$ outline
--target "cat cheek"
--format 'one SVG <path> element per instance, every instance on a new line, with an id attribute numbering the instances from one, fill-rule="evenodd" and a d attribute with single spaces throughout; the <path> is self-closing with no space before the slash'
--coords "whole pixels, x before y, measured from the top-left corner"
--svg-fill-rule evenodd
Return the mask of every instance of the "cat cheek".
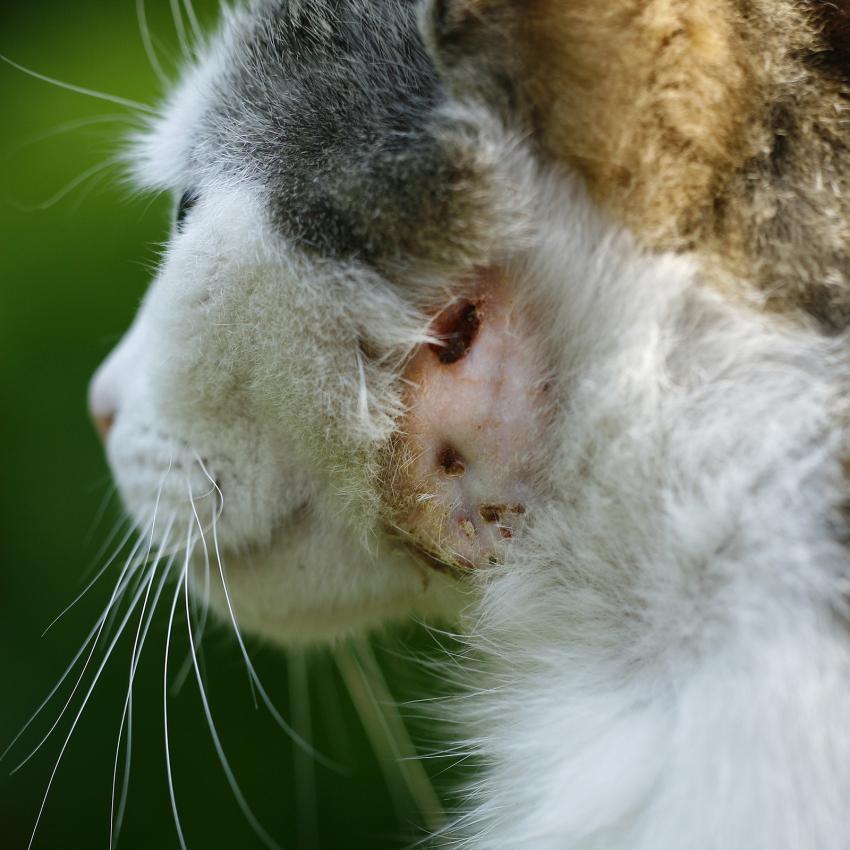
<path id="1" fill-rule="evenodd" d="M 390 524 L 403 531 L 414 547 L 443 563 L 462 568 L 475 568 L 502 560 L 507 542 L 520 532 L 533 501 L 533 472 L 545 429 L 545 383 L 536 353 L 530 321 L 517 306 L 503 275 L 490 270 L 477 273 L 468 297 L 445 308 L 433 320 L 431 330 L 436 342 L 419 348 L 406 370 L 407 410 L 385 464 L 385 499 L 392 515 Z"/>

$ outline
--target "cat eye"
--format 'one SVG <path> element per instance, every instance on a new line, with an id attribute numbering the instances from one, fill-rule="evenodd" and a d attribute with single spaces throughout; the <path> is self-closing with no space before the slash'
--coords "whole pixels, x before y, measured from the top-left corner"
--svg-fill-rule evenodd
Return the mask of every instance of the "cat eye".
<path id="1" fill-rule="evenodd" d="M 198 201 L 198 196 L 194 191 L 190 190 L 183 193 L 178 204 L 175 221 L 178 232 L 182 232 L 186 217 Z"/>

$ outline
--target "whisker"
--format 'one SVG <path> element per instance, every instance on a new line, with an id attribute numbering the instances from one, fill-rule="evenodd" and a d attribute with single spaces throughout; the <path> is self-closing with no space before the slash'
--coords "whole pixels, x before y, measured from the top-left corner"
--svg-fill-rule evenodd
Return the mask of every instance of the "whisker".
<path id="1" fill-rule="evenodd" d="M 75 130 L 82 129 L 101 124 L 114 124 L 130 122 L 128 116 L 121 114 L 104 114 L 63 122 L 54 126 L 47 130 L 25 136 L 13 145 L 7 148 L 5 154 L 9 157 L 31 146 Z"/>
<path id="2" fill-rule="evenodd" d="M 184 8 L 196 43 L 199 43 L 203 41 L 203 32 L 198 20 L 192 1 L 193 0 L 183 0 Z"/>
<path id="3" fill-rule="evenodd" d="M 236 779 L 222 746 L 212 715 L 197 660 L 193 632 L 189 615 L 188 571 L 184 571 L 183 580 L 183 587 L 189 639 L 192 659 L 199 691 L 211 738 L 225 776 L 238 805 L 244 816 L 264 844 L 272 850 L 281 850 L 280 846 L 268 833 L 259 821 L 247 802 Z"/>
<path id="4" fill-rule="evenodd" d="M 154 116 L 158 115 L 157 110 L 145 104 L 118 96 L 108 94 L 84 87 L 64 82 L 40 73 L 21 65 L 0 53 L 0 60 L 26 75 L 68 91 L 111 103 Z"/>
<path id="5" fill-rule="evenodd" d="M 150 608 L 145 616 L 151 588 L 153 584 L 154 572 L 150 577 L 142 608 L 131 654 L 131 663 L 128 686 L 119 729 L 113 772 L 110 817 L 110 850 L 117 841 L 121 828 L 128 793 L 132 744 L 132 721 L 133 687 L 139 661 L 158 603 L 174 562 L 176 555 L 172 555 L 162 571 Z M 127 744 L 124 774 L 120 799 L 116 817 L 115 793 L 122 735 L 126 724 L 127 733 Z M 155 570 L 159 562 L 153 565 Z"/>
<path id="6" fill-rule="evenodd" d="M 196 508 L 195 499 L 204 497 L 214 492 L 212 488 L 200 497 L 194 497 L 189 486 L 189 497 L 190 503 L 203 546 L 204 562 L 204 603 L 202 607 L 202 615 L 196 627 L 195 636 L 195 644 L 200 644 L 206 625 L 209 610 L 210 588 L 210 565 L 209 550 L 201 521 Z M 188 675 L 191 671 L 192 663 L 191 654 L 187 654 L 186 661 L 178 674 L 172 687 L 172 693 L 178 692 L 185 682 Z"/>
<path id="7" fill-rule="evenodd" d="M 219 497 L 219 506 L 217 511 L 213 513 L 212 529 L 214 550 L 230 621 L 245 664 L 249 675 L 257 689 L 261 699 L 269 712 L 281 728 L 318 761 L 328 768 L 340 772 L 341 768 L 315 750 L 308 742 L 304 741 L 281 715 L 268 695 L 258 676 L 245 646 L 232 603 L 228 585 L 225 575 L 217 532 L 217 520 L 223 509 L 223 495 L 217 483 L 207 470 L 200 456 L 196 453 L 195 458 L 203 472 L 216 490 Z"/>
<path id="8" fill-rule="evenodd" d="M 387 751 L 391 757 L 384 768 L 391 788 L 396 788 L 399 776 L 415 804 L 428 830 L 437 829 L 444 820 L 443 808 L 423 767 L 403 721 L 372 649 L 365 639 L 352 641 L 347 652 L 342 648 L 337 655 L 337 660 L 342 662 L 340 668 L 357 706 L 374 746 L 379 732 L 384 740 L 377 742 L 376 751 Z"/>
<path id="9" fill-rule="evenodd" d="M 155 49 L 147 19 L 145 4 L 145 0 L 137 0 L 136 5 L 137 19 L 144 50 L 153 71 L 158 80 L 163 87 L 169 86 L 169 80 L 162 67 Z"/>
<path id="10" fill-rule="evenodd" d="M 84 588 L 47 626 L 43 631 L 41 635 L 42 638 L 52 629 L 54 625 L 68 613 L 89 591 L 105 573 L 114 562 L 128 541 L 135 531 L 135 527 L 131 524 L 114 553 L 100 569 Z M 116 536 L 118 529 L 121 529 L 119 524 L 113 533 L 112 537 Z"/>
<path id="11" fill-rule="evenodd" d="M 73 689 L 55 722 L 33 751 L 14 769 L 13 774 L 32 758 L 50 736 L 64 715 L 81 683 L 101 636 L 106 637 L 110 632 L 112 614 L 118 614 L 118 601 L 135 575 L 149 560 L 154 538 L 162 491 L 171 469 L 172 460 L 159 485 L 155 502 L 149 537 L 140 535 L 139 539 L 131 551 L 108 603 L 97 623 L 72 663 L 67 669 L 55 687 L 6 750 L 4 756 L 44 707 L 68 675 L 87 645 L 91 640 L 91 649 Z M 131 566 L 138 550 L 147 537 L 147 549 L 143 558 Z M 169 539 L 174 520 L 173 515 L 165 532 L 165 539 Z"/>
<path id="12" fill-rule="evenodd" d="M 163 684 L 163 713 L 165 752 L 169 793 L 173 817 L 181 850 L 188 850 L 185 840 L 179 816 L 175 793 L 171 763 L 168 718 L 168 678 L 169 654 L 175 613 L 183 580 L 188 574 L 188 568 L 193 548 L 192 529 L 191 524 L 188 529 L 184 566 L 176 587 L 169 616 L 166 638 L 164 661 Z"/>
<path id="13" fill-rule="evenodd" d="M 294 750 L 296 807 L 298 820 L 298 843 L 301 848 L 313 848 L 319 846 L 319 829 L 317 809 L 315 765 L 312 759 L 302 748 L 295 746 Z M 309 684 L 305 655 L 302 650 L 293 650 L 288 655 L 289 688 L 293 719 L 293 725 L 308 742 L 312 735 Z"/>
<path id="14" fill-rule="evenodd" d="M 90 526 L 84 538 L 84 544 L 89 544 L 117 490 L 116 486 L 114 482 L 110 482 L 100 503 Z M 114 529 L 106 544 L 108 546 L 116 532 Z M 97 560 L 102 554 L 102 550 L 98 551 Z"/>
<path id="15" fill-rule="evenodd" d="M 168 578 L 171 574 L 172 569 L 177 553 L 173 553 L 163 571 L 160 585 L 157 589 L 148 622 L 146 623 L 139 650 L 139 657 L 147 636 L 162 591 Z M 129 784 L 129 755 L 125 767 L 125 772 L 116 820 L 116 842 L 122 826 L 128 798 Z M 128 709 L 128 754 L 130 749 L 130 744 L 132 721 L 132 697 Z"/>
<path id="16" fill-rule="evenodd" d="M 183 19 L 180 2 L 179 0 L 170 0 L 170 5 L 176 31 L 182 55 L 184 59 L 190 59 L 191 52 Z"/>
<path id="17" fill-rule="evenodd" d="M 135 563 L 132 574 L 128 574 L 127 581 L 122 591 L 122 597 L 128 594 L 133 595 L 139 588 L 143 586 L 145 578 L 144 567 L 149 561 L 140 556 Z M 113 627 L 119 618 L 121 611 L 120 604 L 122 600 L 119 597 L 107 613 L 107 618 L 102 631 L 101 641 L 106 641 L 113 633 Z"/>
<path id="18" fill-rule="evenodd" d="M 368 686 L 365 676 L 350 647 L 338 647 L 333 657 L 375 754 L 397 812 L 402 813 L 407 807 L 408 800 L 401 795 L 396 773 L 392 768 L 396 755 L 389 741 L 389 736 L 380 712 Z"/>
<path id="19" fill-rule="evenodd" d="M 156 520 L 159 513 L 159 505 L 162 498 L 162 490 L 171 472 L 171 467 L 174 462 L 173 455 L 168 462 L 168 467 L 163 474 L 156 492 L 156 497 L 153 508 L 153 518 L 151 521 L 150 537 L 148 539 L 148 547 L 142 562 L 144 564 L 148 563 L 153 545 L 154 536 L 156 532 Z M 110 616 L 110 622 L 107 622 L 106 631 L 107 636 L 112 626 L 111 620 L 113 616 L 117 616 L 117 607 Z M 166 537 L 171 534 L 171 527 L 174 522 L 174 516 L 172 516 L 166 531 Z"/>
<path id="20" fill-rule="evenodd" d="M 106 177 L 107 168 L 105 168 L 88 181 L 87 185 L 83 186 L 76 198 L 69 208 L 69 213 L 74 214 L 81 208 L 85 201 L 98 187 L 102 186 Z"/>
<path id="21" fill-rule="evenodd" d="M 129 529 L 122 541 L 116 548 L 111 557 L 116 557 L 131 535 L 139 529 L 132 519 L 132 518 L 123 513 L 115 522 L 109 534 L 82 572 L 78 580 L 80 584 L 84 583 L 87 576 L 96 570 L 102 559 L 113 542 L 122 529 Z"/>
<path id="22" fill-rule="evenodd" d="M 38 212 L 47 210 L 54 206 L 89 179 L 110 168 L 120 164 L 119 157 L 111 157 L 90 167 L 69 182 L 53 195 L 44 201 L 34 205 L 16 205 L 24 212 Z"/>
<path id="23" fill-rule="evenodd" d="M 153 586 L 154 572 L 152 571 L 149 576 L 131 652 L 130 679 L 120 722 L 113 769 L 111 794 L 109 848 L 113 848 L 114 838 L 115 790 L 117 782 L 117 772 L 121 749 L 121 744 L 126 723 L 128 727 L 126 764 L 129 765 L 131 754 L 131 719 L 128 707 L 131 703 L 132 687 L 136 667 L 140 636 L 145 618 L 150 593 Z"/>
<path id="24" fill-rule="evenodd" d="M 116 601 L 125 591 L 133 575 L 141 564 L 132 562 L 139 545 L 138 541 L 136 545 L 128 557 L 110 600 L 74 657 L 56 684 L 0 756 L 0 760 L 4 759 L 21 737 L 49 703 L 70 674 L 87 648 L 91 643 L 91 649 L 71 694 L 56 722 L 51 729 L 55 728 L 68 706 L 80 684 L 93 655 L 104 628 L 109 613 Z M 26 758 L 29 760 L 39 747 Z M 45 737 L 39 745 L 44 744 Z M 14 770 L 21 768 L 22 764 Z"/>
<path id="25" fill-rule="evenodd" d="M 108 647 L 77 712 L 62 746 L 50 776 L 27 848 L 28 850 L 32 847 L 51 788 L 62 759 L 73 734 L 105 667 L 110 659 L 111 655 L 136 607 L 141 596 L 141 588 L 133 598 L 115 636 Z M 149 574 L 153 574 L 152 568 Z"/>

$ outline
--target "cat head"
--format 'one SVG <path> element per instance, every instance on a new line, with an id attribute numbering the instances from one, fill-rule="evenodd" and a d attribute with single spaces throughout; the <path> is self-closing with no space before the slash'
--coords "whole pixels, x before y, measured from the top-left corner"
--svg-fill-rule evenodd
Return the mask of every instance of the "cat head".
<path id="1" fill-rule="evenodd" d="M 460 98 L 440 75 L 417 22 L 417 3 L 347 3 L 260 2 L 230 12 L 145 133 L 133 140 L 131 159 L 136 182 L 145 189 L 170 192 L 180 203 L 158 272 L 130 330 L 93 379 L 90 400 L 124 504 L 140 531 L 165 553 L 178 552 L 193 583 L 212 574 L 212 601 L 223 611 L 232 601 L 243 625 L 282 640 L 318 640 L 412 614 L 452 615 L 466 596 L 454 570 L 498 560 L 524 515 L 535 477 L 530 471 L 539 427 L 525 409 L 546 381 L 535 347 L 498 348 L 518 324 L 519 297 L 503 279 L 529 241 L 535 204 L 529 157 L 495 105 Z M 459 440 L 474 445 L 480 428 L 497 429 L 512 448 L 487 453 L 489 468 L 524 468 L 521 486 L 506 472 L 473 476 L 466 454 L 447 460 Z M 493 358 L 515 357 L 521 365 L 509 372 L 521 400 L 491 393 Z M 448 394 L 435 417 L 410 415 L 422 395 Z M 481 358 L 466 357 L 473 336 L 483 339 Z M 458 470 L 474 493 L 456 491 Z M 437 10 L 420 12 L 428 33 Z M 442 367 L 455 369 L 448 379 L 428 377 Z M 443 362 L 460 339 L 452 364 Z M 491 414 L 494 405 L 515 417 Z"/>

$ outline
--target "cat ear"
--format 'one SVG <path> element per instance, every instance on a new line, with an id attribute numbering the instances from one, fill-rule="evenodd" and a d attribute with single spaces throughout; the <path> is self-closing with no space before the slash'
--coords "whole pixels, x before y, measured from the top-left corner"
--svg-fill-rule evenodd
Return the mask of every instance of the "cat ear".
<path id="1" fill-rule="evenodd" d="M 518 72 L 518 23 L 522 5 L 518 0 L 428 0 L 421 8 L 420 25 L 427 45 L 446 85 L 456 95 L 481 99 L 500 109 L 514 109 L 513 82 Z"/>

